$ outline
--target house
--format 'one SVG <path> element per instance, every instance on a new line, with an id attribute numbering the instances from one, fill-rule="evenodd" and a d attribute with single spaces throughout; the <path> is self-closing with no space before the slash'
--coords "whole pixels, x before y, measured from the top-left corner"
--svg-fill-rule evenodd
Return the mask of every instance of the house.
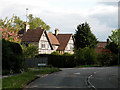
<path id="1" fill-rule="evenodd" d="M 39 54 L 45 54 L 43 53 L 49 54 L 55 51 L 57 51 L 61 54 L 64 54 L 62 53 L 67 52 L 73 54 L 73 50 L 74 46 L 73 42 L 73 38 L 72 34 L 58 34 L 58 31 L 60 30 L 56 29 L 55 30 L 55 34 L 50 33 L 46 33 L 48 32 L 40 27 L 39 27 L 35 29 L 28 29 L 26 33 L 23 35 L 22 40 L 22 44 L 26 45 L 26 46 L 30 43 L 35 45 L 39 47 L 38 48 Z"/>
<path id="2" fill-rule="evenodd" d="M 96 50 L 95 48 L 96 53 L 100 53 L 101 52 L 103 48 L 105 48 L 106 45 L 110 43 L 109 39 L 108 38 L 106 42 L 100 41 L 98 42 L 97 46 Z"/>

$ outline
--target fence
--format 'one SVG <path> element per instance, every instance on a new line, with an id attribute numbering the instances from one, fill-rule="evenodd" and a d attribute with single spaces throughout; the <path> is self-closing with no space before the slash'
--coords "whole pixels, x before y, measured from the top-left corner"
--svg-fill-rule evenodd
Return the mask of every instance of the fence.
<path id="1" fill-rule="evenodd" d="M 47 66 L 48 62 L 48 58 L 46 57 L 41 57 L 39 58 L 26 58 L 25 61 L 26 66 L 31 68 L 34 67 L 38 67 L 38 64 L 46 64 Z"/>

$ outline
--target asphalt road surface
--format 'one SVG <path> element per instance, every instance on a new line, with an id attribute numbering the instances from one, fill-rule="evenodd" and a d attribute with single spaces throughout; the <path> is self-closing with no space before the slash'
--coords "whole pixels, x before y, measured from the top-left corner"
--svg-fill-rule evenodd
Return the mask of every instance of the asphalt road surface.
<path id="1" fill-rule="evenodd" d="M 54 73 L 48 75 L 38 79 L 29 84 L 26 88 L 80 88 L 88 90 L 90 90 L 90 89 L 92 86 L 94 90 L 99 90 L 101 88 L 107 88 L 105 89 L 114 88 L 115 90 L 119 90 L 117 89 L 119 85 L 118 84 L 118 67 L 91 67 L 89 68 L 62 68 L 61 67 L 62 71 Z"/>

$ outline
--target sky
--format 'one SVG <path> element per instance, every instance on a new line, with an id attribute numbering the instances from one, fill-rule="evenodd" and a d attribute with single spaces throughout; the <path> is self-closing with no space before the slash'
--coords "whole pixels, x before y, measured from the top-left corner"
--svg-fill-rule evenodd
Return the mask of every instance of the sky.
<path id="1" fill-rule="evenodd" d="M 99 41 L 106 41 L 107 37 L 111 35 L 111 31 L 117 29 L 118 27 L 118 0 L 0 0 L 0 18 L 5 19 L 5 17 L 12 17 L 13 15 L 13 14 L 18 16 L 23 20 L 25 21 L 26 19 L 26 8 L 28 8 L 28 14 L 33 14 L 33 16 L 41 18 L 44 22 L 50 26 L 50 31 L 54 33 L 55 28 L 57 28 L 59 29 L 59 33 L 70 33 L 74 34 L 76 29 L 78 25 L 83 23 L 86 22 L 89 24 L 92 32 L 96 37 Z"/>

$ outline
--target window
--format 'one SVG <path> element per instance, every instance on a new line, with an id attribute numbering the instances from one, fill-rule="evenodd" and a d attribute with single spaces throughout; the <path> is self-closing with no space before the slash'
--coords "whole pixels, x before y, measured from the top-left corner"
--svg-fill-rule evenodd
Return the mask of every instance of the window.
<path id="1" fill-rule="evenodd" d="M 73 50 L 73 45 L 71 45 L 70 48 L 70 50 Z"/>
<path id="2" fill-rule="evenodd" d="M 41 44 L 41 48 L 45 48 L 45 44 Z"/>

